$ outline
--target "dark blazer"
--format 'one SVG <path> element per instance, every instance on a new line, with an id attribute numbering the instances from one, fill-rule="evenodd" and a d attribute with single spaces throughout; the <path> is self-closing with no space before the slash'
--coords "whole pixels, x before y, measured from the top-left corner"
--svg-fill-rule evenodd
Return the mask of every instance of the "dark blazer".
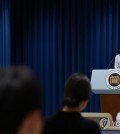
<path id="1" fill-rule="evenodd" d="M 99 126 L 96 122 L 89 120 L 86 119 L 82 117 L 80 113 L 74 112 L 60 112 L 55 115 L 47 119 L 46 118 L 44 129 L 43 134 L 101 134 L 101 131 Z"/>

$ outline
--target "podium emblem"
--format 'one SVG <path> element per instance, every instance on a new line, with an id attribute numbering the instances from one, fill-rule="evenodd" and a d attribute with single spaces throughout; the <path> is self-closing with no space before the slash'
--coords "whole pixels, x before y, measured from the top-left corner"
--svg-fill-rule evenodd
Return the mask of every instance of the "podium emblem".
<path id="1" fill-rule="evenodd" d="M 113 89 L 120 89 L 120 71 L 116 70 L 115 71 L 111 71 L 107 76 L 106 79 L 106 83 L 108 87 L 108 88 Z"/>
<path id="2" fill-rule="evenodd" d="M 100 127 L 102 130 L 106 129 L 110 127 L 110 122 L 108 118 L 102 118 L 99 123 Z"/>

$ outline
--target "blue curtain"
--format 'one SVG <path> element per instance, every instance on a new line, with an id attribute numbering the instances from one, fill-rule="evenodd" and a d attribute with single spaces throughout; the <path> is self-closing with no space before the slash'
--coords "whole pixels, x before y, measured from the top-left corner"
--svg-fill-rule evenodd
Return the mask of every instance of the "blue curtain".
<path id="1" fill-rule="evenodd" d="M 8 0 L 0 0 L 0 67 L 5 67 L 9 65 L 10 65 L 11 60 L 10 58 L 11 56 L 10 51 L 11 53 L 11 48 L 10 43 L 11 45 L 10 32 L 10 1 Z"/>
<path id="2" fill-rule="evenodd" d="M 12 54 L 12 64 L 20 64 L 27 65 L 33 69 L 38 77 L 42 83 L 44 88 L 44 113 L 46 116 L 50 115 L 56 111 L 61 108 L 61 103 L 63 96 L 64 83 L 67 77 L 71 74 L 75 72 L 80 72 L 84 73 L 90 77 L 93 69 L 104 69 L 113 68 L 113 61 L 109 67 L 108 66 L 113 57 L 118 53 L 120 40 L 120 21 L 119 17 L 120 13 L 120 0 L 40 0 L 42 1 L 34 0 L 20 0 L 12 2 Z M 92 98 L 85 111 L 98 112 L 100 111 L 99 95 L 93 95 Z M 98 78 L 99 81 L 99 75 Z"/>

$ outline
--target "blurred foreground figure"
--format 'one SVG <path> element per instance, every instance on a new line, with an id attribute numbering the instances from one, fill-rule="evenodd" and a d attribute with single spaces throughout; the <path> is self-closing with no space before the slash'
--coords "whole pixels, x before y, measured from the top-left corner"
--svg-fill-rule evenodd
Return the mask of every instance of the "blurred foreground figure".
<path id="1" fill-rule="evenodd" d="M 41 134 L 42 126 L 42 113 L 41 109 L 42 105 L 42 101 L 41 88 L 38 81 L 35 77 L 33 73 L 28 69 L 24 67 L 12 67 L 14 68 L 10 68 L 3 70 L 0 71 L 0 134 Z"/>

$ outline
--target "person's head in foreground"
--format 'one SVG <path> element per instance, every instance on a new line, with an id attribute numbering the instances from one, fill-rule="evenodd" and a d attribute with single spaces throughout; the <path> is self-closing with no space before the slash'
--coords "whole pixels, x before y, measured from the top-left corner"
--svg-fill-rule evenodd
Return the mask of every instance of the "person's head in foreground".
<path id="1" fill-rule="evenodd" d="M 41 109 L 42 107 L 41 88 L 38 81 L 32 72 L 28 69 L 24 67 L 10 67 L 12 68 L 5 69 L 0 71 L 0 134 L 39 134 L 41 133 L 42 125 L 42 113 Z"/>
<path id="2" fill-rule="evenodd" d="M 65 84 L 64 91 L 63 107 L 63 111 L 70 112 L 81 112 L 86 106 L 91 95 L 91 87 L 90 82 L 87 76 L 84 75 L 79 73 L 74 73 L 76 74 L 71 75 L 67 80 Z"/>

